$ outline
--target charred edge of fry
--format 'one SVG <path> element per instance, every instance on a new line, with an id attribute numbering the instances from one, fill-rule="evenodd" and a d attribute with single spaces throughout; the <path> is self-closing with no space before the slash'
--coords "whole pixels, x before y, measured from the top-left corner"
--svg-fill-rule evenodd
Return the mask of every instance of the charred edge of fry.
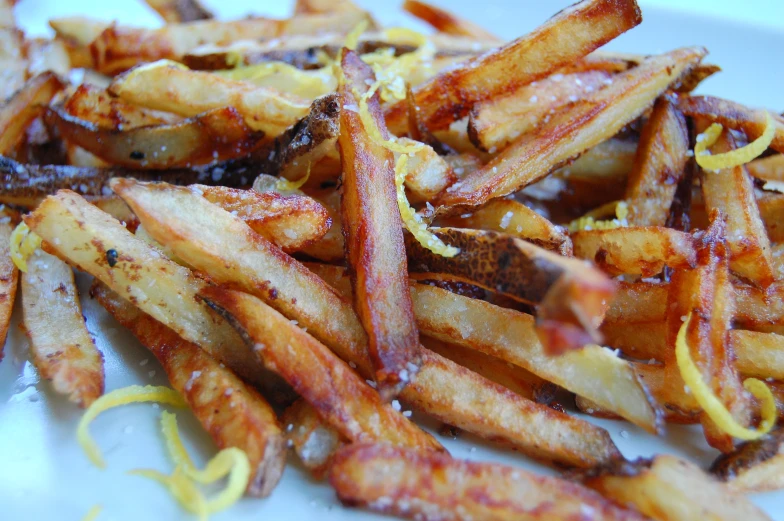
<path id="1" fill-rule="evenodd" d="M 757 440 L 745 442 L 737 446 L 733 452 L 722 454 L 712 463 L 709 472 L 724 481 L 730 481 L 743 471 L 772 458 L 781 452 L 781 447 L 784 442 L 784 428 L 779 428 L 763 438 Z"/>

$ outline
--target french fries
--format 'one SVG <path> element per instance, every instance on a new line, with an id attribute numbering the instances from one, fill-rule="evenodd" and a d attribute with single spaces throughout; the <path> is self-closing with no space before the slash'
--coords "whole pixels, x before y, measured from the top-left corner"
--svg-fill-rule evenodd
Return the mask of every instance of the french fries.
<path id="1" fill-rule="evenodd" d="M 430 4 L 417 0 L 406 0 L 403 4 L 403 9 L 434 27 L 438 31 L 448 34 L 470 37 L 475 39 L 498 40 L 495 36 L 477 25 L 454 14 Z"/>
<path id="2" fill-rule="evenodd" d="M 177 23 L 211 19 L 214 16 L 202 6 L 198 0 L 145 0 L 145 3 L 155 10 L 163 19 L 167 23 Z"/>
<path id="3" fill-rule="evenodd" d="M 727 488 L 738 494 L 769 491 L 784 488 L 784 475 L 781 470 L 784 465 L 784 456 L 782 452 L 782 438 L 784 434 L 784 430 L 778 429 L 765 438 L 743 443 L 733 453 L 720 455 L 711 465 L 710 472 L 719 478 L 727 482 Z"/>
<path id="4" fill-rule="evenodd" d="M 27 128 L 31 122 L 42 114 L 44 106 L 49 103 L 52 99 L 64 86 L 54 73 L 46 72 L 27 81 L 24 86 L 0 107 L 0 155 L 8 155 L 12 153 L 24 137 Z"/>
<path id="5" fill-rule="evenodd" d="M 330 470 L 329 479 L 343 504 L 366 507 L 377 512 L 394 514 L 414 519 L 433 521 L 439 519 L 461 520 L 482 519 L 505 520 L 517 519 L 528 520 L 564 520 L 581 518 L 588 508 L 594 520 L 642 520 L 643 516 L 619 507 L 580 485 L 552 477 L 537 476 L 518 468 L 497 464 L 455 460 L 443 455 L 381 445 L 354 444 L 338 451 Z"/>
<path id="6" fill-rule="evenodd" d="M 624 462 L 600 475 L 588 478 L 584 483 L 616 503 L 633 507 L 643 514 L 659 521 L 689 521 L 694 519 L 737 520 L 765 520 L 770 519 L 744 496 L 733 492 L 726 486 L 715 481 L 700 470 L 696 465 L 669 455 L 660 455 L 651 460 L 639 460 L 635 462 Z"/>
<path id="7" fill-rule="evenodd" d="M 282 422 L 286 427 L 285 431 L 288 443 L 293 449 L 304 466 L 309 469 L 314 476 L 319 479 L 323 478 L 333 455 L 344 443 L 337 431 L 322 420 L 314 408 L 303 399 L 299 399 L 286 409 L 282 416 Z"/>
<path id="8" fill-rule="evenodd" d="M 436 76 L 414 89 L 415 102 L 420 111 L 418 115 L 423 124 L 432 130 L 444 130 L 451 123 L 467 115 L 474 104 L 544 77 L 559 68 L 589 53 L 608 41 L 639 24 L 642 20 L 639 9 L 635 1 L 586 0 L 562 11 L 533 32 L 503 46 L 498 49 Z M 387 114 L 387 125 L 394 134 L 404 127 L 406 104 L 403 100 L 390 108 Z"/>
<path id="9" fill-rule="evenodd" d="M 616 76 L 611 84 L 576 103 L 553 117 L 535 133 L 523 136 L 482 168 L 446 189 L 435 202 L 442 206 L 476 206 L 496 197 L 501 197 L 540 179 L 557 167 L 615 134 L 624 126 L 638 117 L 670 85 L 701 60 L 707 51 L 697 47 L 681 49 L 647 59 L 638 66 Z"/>
<path id="10" fill-rule="evenodd" d="M 257 298 L 245 293 L 208 286 L 199 294 L 211 307 L 226 318 L 239 332 L 249 347 L 267 368 L 280 374 L 317 412 L 321 418 L 351 442 L 381 442 L 425 451 L 444 450 L 436 440 L 409 421 L 390 404 L 384 402 L 379 394 L 335 354 L 282 315 Z"/>
<path id="11" fill-rule="evenodd" d="M 402 221 L 396 198 L 395 175 L 392 152 L 373 141 L 358 112 L 343 110 L 340 118 L 341 130 L 338 142 L 342 160 L 341 220 L 354 294 L 354 307 L 368 337 L 368 352 L 379 392 L 384 399 L 390 399 L 399 393 L 419 369 L 419 336 L 414 319 L 408 283 Z M 353 51 L 344 51 L 341 63 L 344 79 L 339 90 L 342 105 L 360 105 L 360 99 L 370 88 L 368 83 L 376 80 L 372 71 Z M 389 139 L 380 106 L 380 98 L 377 92 L 367 103 L 373 123 L 383 139 Z"/>
<path id="12" fill-rule="evenodd" d="M 248 486 L 248 494 L 264 498 L 271 493 L 282 476 L 286 458 L 285 440 L 275 412 L 265 399 L 228 369 L 196 345 L 182 339 L 173 331 L 140 310 L 99 282 L 91 288 L 91 292 L 118 322 L 128 329 L 161 363 L 173 388 L 179 392 L 219 448 L 236 447 L 244 451 L 248 457 L 252 471 Z"/>
<path id="13" fill-rule="evenodd" d="M 409 271 L 413 273 L 444 273 L 458 280 L 466 281 L 521 301 L 538 305 L 537 328 L 545 348 L 552 353 L 579 348 L 588 343 L 602 341 L 597 329 L 603 318 L 606 303 L 614 292 L 614 283 L 592 268 L 580 262 L 557 255 L 510 236 L 493 232 L 450 228 L 434 229 L 433 233 L 446 243 L 459 248 L 459 253 L 450 259 L 434 254 L 420 245 L 412 236 L 406 233 L 406 246 L 408 253 Z M 513 272 L 515 277 L 508 277 Z"/>
<path id="14" fill-rule="evenodd" d="M 11 259 L 10 252 L 10 238 L 14 227 L 8 222 L 0 222 L 0 361 L 2 360 L 5 342 L 7 336 L 12 314 L 17 290 L 18 271 Z"/>
<path id="15" fill-rule="evenodd" d="M 106 91 L 94 85 L 88 83 L 80 85 L 72 95 L 63 104 L 63 110 L 75 118 L 93 123 L 97 126 L 121 131 L 143 126 L 166 124 L 172 124 L 181 121 L 181 117 L 171 113 L 155 111 L 123 102 L 110 96 Z"/>
<path id="16" fill-rule="evenodd" d="M 27 272 L 21 275 L 21 285 L 24 326 L 30 341 L 30 351 L 35 365 L 42 377 L 52 381 L 52 385 L 56 392 L 66 395 L 69 400 L 85 408 L 104 393 L 103 355 L 96 348 L 85 324 L 74 278 L 72 268 L 56 257 L 43 252 L 39 252 L 27 261 Z"/>

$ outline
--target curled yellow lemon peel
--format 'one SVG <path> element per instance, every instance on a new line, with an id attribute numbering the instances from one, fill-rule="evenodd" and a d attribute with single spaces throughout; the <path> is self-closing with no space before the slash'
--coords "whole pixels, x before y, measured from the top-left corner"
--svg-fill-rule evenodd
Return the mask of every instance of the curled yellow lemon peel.
<path id="1" fill-rule="evenodd" d="M 736 422 L 732 415 L 703 380 L 700 371 L 692 359 L 686 339 L 687 328 L 691 321 L 693 313 L 690 313 L 680 328 L 676 340 L 676 346 L 675 350 L 677 366 L 685 383 L 691 391 L 696 401 L 720 430 L 736 438 L 744 440 L 753 440 L 758 439 L 767 434 L 773 428 L 776 418 L 776 407 L 775 400 L 769 388 L 760 380 L 753 378 L 746 379 L 743 387 L 759 400 L 761 407 L 761 421 L 758 430 L 746 428 Z"/>
<path id="2" fill-rule="evenodd" d="M 145 386 L 134 385 L 115 390 L 100 397 L 89 406 L 81 418 L 77 428 L 77 440 L 92 463 L 101 468 L 105 468 L 105 463 L 98 446 L 90 435 L 88 429 L 90 423 L 101 413 L 112 408 L 132 403 L 147 402 L 156 402 L 178 407 L 185 407 L 186 404 L 181 395 L 171 388 L 159 386 Z"/>
<path id="3" fill-rule="evenodd" d="M 714 123 L 707 128 L 705 132 L 697 136 L 697 141 L 694 148 L 694 157 L 699 166 L 704 169 L 716 171 L 746 164 L 765 152 L 775 137 L 775 123 L 770 113 L 766 111 L 766 127 L 762 134 L 756 139 L 747 145 L 728 152 L 717 154 L 710 154 L 708 149 L 717 141 L 723 130 L 722 124 Z"/>
<path id="4" fill-rule="evenodd" d="M 15 266 L 22 272 L 27 272 L 27 260 L 33 252 L 41 246 L 42 238 L 30 230 L 28 226 L 22 221 L 13 231 L 10 237 L 10 252 L 11 258 Z"/>
<path id="5" fill-rule="evenodd" d="M 103 508 L 101 505 L 95 505 L 90 508 L 81 521 L 94 521 L 100 514 Z"/>
<path id="6" fill-rule="evenodd" d="M 308 180 L 310 176 L 311 172 L 311 164 L 309 161 L 306 173 L 303 177 L 295 181 L 291 181 L 286 179 L 278 179 L 275 184 L 276 190 L 282 192 L 293 192 L 299 190 Z"/>
<path id="7" fill-rule="evenodd" d="M 601 206 L 595 209 L 581 217 L 571 222 L 568 226 L 570 232 L 594 230 L 603 230 L 627 227 L 628 223 L 627 219 L 628 215 L 628 204 L 623 201 L 615 201 Z M 606 220 L 599 219 L 599 217 L 608 216 L 615 213 L 615 218 Z"/>
<path id="8" fill-rule="evenodd" d="M 406 83 L 404 78 L 417 69 L 425 66 L 432 61 L 436 51 L 435 47 L 425 35 L 409 29 L 401 28 L 390 28 L 383 31 L 388 40 L 414 42 L 417 47 L 415 51 L 403 54 L 396 58 L 392 49 L 382 49 L 362 56 L 363 61 L 371 65 L 377 78 L 381 83 L 381 99 L 386 102 L 392 102 L 406 99 Z"/>

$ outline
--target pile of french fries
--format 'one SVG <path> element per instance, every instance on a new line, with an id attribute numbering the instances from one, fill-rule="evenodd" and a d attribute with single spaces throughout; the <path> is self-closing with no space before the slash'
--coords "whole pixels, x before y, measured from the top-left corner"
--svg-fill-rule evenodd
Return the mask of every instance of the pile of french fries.
<path id="1" fill-rule="evenodd" d="M 581 0 L 528 34 L 506 43 L 471 22 L 418 0 L 405 0 L 403 8 L 434 27 L 432 36 L 382 26 L 349 0 L 298 0 L 292 18 L 218 21 L 195 0 L 147 0 L 167 23 L 159 29 L 141 29 L 83 18 L 52 19 L 53 40 L 28 39 L 11 23 L 13 2 L 6 0 L 2 44 L 4 68 L 0 114 L 0 204 L 0 329 L 5 340 L 19 283 L 31 358 L 53 389 L 86 408 L 104 393 L 103 358 L 85 328 L 73 268 L 94 278 L 90 295 L 157 357 L 172 384 L 219 447 L 241 449 L 251 465 L 245 493 L 262 498 L 272 493 L 284 470 L 289 447 L 316 477 L 328 479 L 342 503 L 418 519 L 575 519 L 738 520 L 767 519 L 744 494 L 784 487 L 784 430 L 765 434 L 772 404 L 745 389 L 742 377 L 764 379 L 779 411 L 784 402 L 784 118 L 726 100 L 689 94 L 719 67 L 702 62 L 708 51 L 693 46 L 651 56 L 611 53 L 597 49 L 643 21 L 635 0 Z M 710 470 L 668 455 L 627 462 L 605 430 L 575 412 L 624 420 L 659 435 L 669 423 L 701 424 L 707 443 L 722 453 Z M 569 472 L 549 478 L 509 466 L 452 459 L 435 437 L 412 422 L 407 408 Z M 741 154 L 763 141 L 762 148 L 736 166 L 715 169 L 699 167 L 700 155 Z M 714 406 L 705 408 L 681 369 L 683 344 Z M 708 150 L 694 154 L 716 123 L 723 127 Z"/>

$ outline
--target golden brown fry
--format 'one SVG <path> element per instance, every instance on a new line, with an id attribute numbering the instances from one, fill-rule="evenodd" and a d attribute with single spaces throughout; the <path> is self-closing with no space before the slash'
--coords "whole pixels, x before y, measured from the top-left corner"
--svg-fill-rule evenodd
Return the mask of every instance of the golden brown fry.
<path id="1" fill-rule="evenodd" d="M 368 378 L 372 372 L 367 350 L 367 337 L 351 305 L 306 268 L 254 233 L 238 218 L 183 189 L 160 184 L 151 186 L 122 179 L 114 182 L 113 187 L 134 210 L 146 228 L 155 239 L 171 248 L 184 261 L 210 276 L 214 280 L 251 292 L 300 325 L 346 361 L 354 363 L 362 376 Z M 605 430 L 531 402 L 423 348 L 423 362 L 416 380 L 404 388 L 401 399 L 443 421 L 483 437 L 507 443 L 526 453 L 574 466 L 587 467 L 616 457 L 617 451 Z"/>
<path id="2" fill-rule="evenodd" d="M 755 201 L 753 183 L 746 169 L 741 166 L 714 172 L 702 171 L 700 178 L 706 211 L 709 215 L 712 210 L 719 210 L 726 220 L 727 226 L 726 240 L 729 248 L 731 269 L 739 275 L 764 288 L 773 282 L 773 271 L 770 253 L 770 241 Z M 734 138 L 729 131 L 725 131 L 711 148 L 712 153 L 722 153 L 734 150 L 737 146 Z M 704 131 L 707 126 L 706 120 L 696 120 L 696 131 Z"/>
<path id="3" fill-rule="evenodd" d="M 641 22 L 640 12 L 635 0 L 585 0 L 562 11 L 532 32 L 500 47 L 496 51 L 482 55 L 432 78 L 414 90 L 416 105 L 420 108 L 419 118 L 430 130 L 442 130 L 448 128 L 449 124 L 467 115 L 475 103 L 512 91 L 517 87 L 541 79 L 557 69 L 582 57 Z M 394 134 L 405 127 L 407 106 L 404 99 L 389 109 L 386 123 Z"/>
<path id="4" fill-rule="evenodd" d="M 663 97 L 656 101 L 652 113 L 642 131 L 633 169 L 630 175 L 624 198 L 629 208 L 628 221 L 631 226 L 665 226 L 678 184 L 683 177 L 688 160 L 689 136 L 685 118 L 672 104 L 667 98 Z"/>
<path id="5" fill-rule="evenodd" d="M 66 47 L 62 41 L 39 38 L 26 40 L 25 47 L 25 53 L 27 57 L 27 69 L 28 77 L 39 75 L 50 71 L 64 78 L 68 77 L 71 69 L 71 62 Z"/>
<path id="6" fill-rule="evenodd" d="M 753 160 L 745 165 L 749 173 L 754 177 L 759 179 L 784 182 L 784 154 L 777 154 Z"/>
<path id="7" fill-rule="evenodd" d="M 27 70 L 29 63 L 25 58 L 25 40 L 23 32 L 14 27 L 12 22 L 10 26 L 0 27 L 0 72 L 0 101 L 5 101 L 22 88 L 25 82 L 28 77 Z M 11 16 L 9 18 L 2 21 L 14 20 Z"/>
<path id="8" fill-rule="evenodd" d="M 642 520 L 643 516 L 616 506 L 583 486 L 557 478 L 535 475 L 519 468 L 497 464 L 456 460 L 444 455 L 379 445 L 352 445 L 339 451 L 333 461 L 329 478 L 343 504 L 366 507 L 374 511 L 429 521 L 444 520 L 466 521 L 477 519 L 498 521 L 507 520 L 536 520 L 563 521 L 583 518 L 588 510 L 593 520 Z"/>
<path id="9" fill-rule="evenodd" d="M 603 87 L 611 81 L 611 74 L 604 71 L 589 71 L 569 74 L 558 73 L 531 84 L 522 86 L 513 93 L 486 100 L 474 106 L 469 116 L 468 133 L 471 140 L 479 149 L 493 153 L 504 148 L 523 135 L 534 131 L 540 125 L 547 122 L 555 113 L 564 109 L 586 94 Z"/>
<path id="10" fill-rule="evenodd" d="M 737 357 L 736 364 L 738 370 L 742 375 L 762 378 L 773 378 L 779 380 L 784 380 L 784 336 L 773 333 L 768 333 L 739 330 L 731 330 L 729 334 L 730 342 Z"/>
<path id="11" fill-rule="evenodd" d="M 201 5 L 198 0 L 145 0 L 145 3 L 157 12 L 163 19 L 167 23 L 178 23 L 212 19 L 213 15 Z"/>
<path id="12" fill-rule="evenodd" d="M 397 395 L 419 369 L 419 338 L 413 313 L 409 289 L 402 221 L 396 198 L 394 159 L 392 152 L 373 141 L 370 130 L 365 128 L 358 112 L 344 109 L 340 115 L 341 130 L 338 142 L 342 160 L 341 219 L 346 248 L 346 255 L 354 290 L 354 307 L 368 337 L 368 350 L 379 392 L 384 400 L 388 400 Z M 344 51 L 341 63 L 344 79 L 340 86 L 341 105 L 360 105 L 361 98 L 375 79 L 372 69 L 353 51 Z M 374 124 L 383 139 L 389 139 L 378 92 L 366 102 Z"/>
<path id="13" fill-rule="evenodd" d="M 784 488 L 784 429 L 777 429 L 762 439 L 746 442 L 738 446 L 733 453 L 720 455 L 711 465 L 710 472 L 728 483 L 726 487 L 736 493 L 743 494 L 776 490 Z"/>
<path id="14" fill-rule="evenodd" d="M 603 319 L 606 305 L 614 291 L 614 284 L 610 279 L 584 263 L 558 255 L 510 236 L 493 232 L 452 228 L 431 228 L 432 232 L 446 243 L 460 249 L 455 257 L 447 258 L 433 253 L 423 247 L 409 234 L 405 235 L 410 273 L 423 273 L 447 274 L 454 279 L 466 281 L 523 302 L 538 305 L 537 329 L 547 350 L 552 353 L 579 348 L 588 343 L 601 342 L 597 329 Z"/>
<path id="15" fill-rule="evenodd" d="M 44 239 L 44 250 L 66 260 L 73 266 L 92 275 L 155 319 L 174 330 L 180 336 L 197 344 L 248 381 L 259 381 L 258 363 L 250 352 L 236 348 L 242 341 L 229 324 L 211 314 L 205 304 L 196 301 L 196 294 L 206 284 L 186 269 L 169 260 L 161 253 L 134 236 L 120 223 L 73 192 L 61 189 L 55 196 L 48 196 L 25 220 L 29 228 Z"/>
<path id="16" fill-rule="evenodd" d="M 104 393 L 103 355 L 96 348 L 85 324 L 72 269 L 60 259 L 43 252 L 37 252 L 27 260 L 28 271 L 21 276 L 21 285 L 24 326 L 30 341 L 31 358 L 42 377 L 50 380 L 56 392 L 66 395 L 69 400 L 85 408 Z"/>
<path id="17" fill-rule="evenodd" d="M 177 123 L 138 127 L 119 132 L 114 128 L 107 128 L 73 117 L 58 107 L 47 110 L 47 120 L 68 140 L 111 164 L 132 168 L 149 169 L 163 169 L 199 165 L 243 157 L 255 150 L 262 144 L 263 132 L 254 131 L 247 126 L 242 116 L 232 107 L 215 109 Z"/>
<path id="18" fill-rule="evenodd" d="M 609 190 L 615 185 L 624 185 L 632 169 L 638 145 L 638 141 L 631 136 L 611 137 L 586 151 L 572 163 L 555 171 L 553 175 L 573 182 L 578 181 L 589 182 L 601 187 L 602 190 Z"/>
<path id="19" fill-rule="evenodd" d="M 429 24 L 438 31 L 443 33 L 479 39 L 492 40 L 500 40 L 496 36 L 470 21 L 462 18 L 446 10 L 419 0 L 405 0 L 402 7 L 406 11 Z"/>
<path id="20" fill-rule="evenodd" d="M 439 221 L 439 225 L 460 228 L 470 228 L 504 233 L 514 237 L 528 241 L 542 248 L 556 252 L 567 257 L 572 256 L 573 249 L 571 240 L 563 227 L 557 226 L 542 216 L 518 201 L 507 199 L 496 199 L 470 213 L 445 217 Z"/>
<path id="21" fill-rule="evenodd" d="M 173 331 L 132 305 L 103 284 L 97 282 L 90 291 L 118 322 L 129 330 L 160 362 L 173 388 L 181 394 L 195 415 L 219 448 L 237 447 L 247 454 L 252 471 L 247 490 L 251 496 L 267 497 L 276 486 L 282 475 L 286 459 L 285 439 L 275 413 L 267 401 L 251 387 L 196 345 L 182 339 Z"/>
<path id="22" fill-rule="evenodd" d="M 784 241 L 784 215 L 784 194 L 770 194 L 762 197 L 757 200 L 757 204 L 760 216 L 764 223 L 764 227 L 770 241 L 774 241 L 779 242 Z"/>
<path id="23" fill-rule="evenodd" d="M 509 194 L 544 177 L 557 167 L 612 136 L 640 115 L 664 90 L 698 62 L 707 52 L 701 48 L 685 48 L 649 58 L 639 66 L 616 76 L 611 84 L 576 103 L 570 108 L 553 117 L 536 132 L 522 137 L 481 169 L 450 187 L 439 196 L 435 203 L 445 206 L 466 205 L 476 206 L 496 197 Z"/>
<path id="24" fill-rule="evenodd" d="M 731 492 L 729 488 L 713 480 L 694 464 L 669 455 L 660 455 L 651 460 L 638 460 L 634 462 L 622 462 L 614 468 L 607 469 L 599 475 L 586 479 L 585 484 L 617 503 L 630 506 L 658 521 L 692 521 L 696 519 L 709 519 L 719 521 L 739 521 L 768 520 L 769 518 L 744 496 Z"/>
<path id="25" fill-rule="evenodd" d="M 14 227 L 10 222 L 0 222 L 0 360 L 2 360 L 3 354 L 3 350 L 8 332 L 16 295 L 17 291 L 18 271 L 11 259 L 10 254 L 10 237 Z"/>
<path id="26" fill-rule="evenodd" d="M 421 147 L 418 151 L 413 153 L 413 158 L 409 155 L 405 179 L 405 185 L 409 195 L 408 200 L 415 203 L 429 201 L 449 185 L 456 181 L 457 177 L 451 165 L 429 145 L 416 142 L 408 138 L 398 138 L 398 142 L 404 146 L 418 143 Z M 398 161 L 399 153 L 394 153 L 394 160 Z"/>
<path id="27" fill-rule="evenodd" d="M 638 281 L 633 283 L 623 282 L 619 283 L 615 297 L 610 303 L 605 317 L 606 321 L 633 323 L 646 322 L 663 322 L 665 317 L 668 292 L 668 284 Z"/>
<path id="28" fill-rule="evenodd" d="M 64 86 L 54 73 L 47 72 L 32 78 L 18 91 L 0 107 L 0 155 L 10 155 L 25 136 L 25 131 L 32 121 L 41 115 L 45 107 Z"/>
<path id="29" fill-rule="evenodd" d="M 678 107 L 686 116 L 704 118 L 711 122 L 717 122 L 732 129 L 743 131 L 750 140 L 758 138 L 763 132 L 766 126 L 766 120 L 765 111 L 760 109 L 753 109 L 732 101 L 710 96 L 690 96 L 679 98 Z M 773 118 L 775 127 L 775 135 L 770 147 L 780 152 L 784 152 L 784 118 L 768 110 Z"/>
<path id="30" fill-rule="evenodd" d="M 656 226 L 644 227 L 625 227 L 603 230 L 581 230 L 572 234 L 575 257 L 593 261 L 604 271 L 612 275 L 627 274 L 640 274 L 647 278 L 660 273 L 665 265 L 673 268 L 689 268 L 697 262 L 693 236 L 675 229 Z"/>
<path id="31" fill-rule="evenodd" d="M 360 11 L 360 8 L 351 0 L 296 0 L 294 7 L 294 15 L 323 14 L 345 12 Z"/>
<path id="32" fill-rule="evenodd" d="M 89 46 L 101 33 L 111 25 L 110 23 L 83 17 L 64 17 L 49 20 L 49 24 L 55 32 L 57 40 L 63 43 L 69 58 L 72 68 L 92 68 L 94 64 L 93 58 Z"/>
<path id="33" fill-rule="evenodd" d="M 334 353 L 285 317 L 252 295 L 216 287 L 205 287 L 199 294 L 213 309 L 223 316 L 238 330 L 248 346 L 267 368 L 279 374 L 313 407 L 325 421 L 351 442 L 380 442 L 423 450 L 445 450 L 434 438 L 409 421 L 391 405 L 384 402 L 379 394 Z"/>
<path id="34" fill-rule="evenodd" d="M 233 106 L 243 117 L 247 125 L 255 131 L 262 131 L 269 137 L 275 137 L 309 113 L 310 105 L 308 101 L 270 88 L 258 87 L 250 83 L 226 79 L 210 73 L 179 68 L 172 66 L 142 67 L 131 70 L 115 78 L 109 88 L 110 93 L 130 103 L 153 109 L 171 112 L 190 118 L 207 111 Z"/>
<path id="35" fill-rule="evenodd" d="M 329 187 L 316 191 L 311 191 L 310 195 L 324 206 L 327 210 L 332 223 L 331 227 L 323 237 L 312 245 L 304 249 L 303 252 L 311 257 L 327 262 L 343 262 L 344 258 L 344 238 L 342 232 L 342 225 L 340 211 L 340 194 L 339 190 L 333 187 Z"/>
<path id="36" fill-rule="evenodd" d="M 88 83 L 79 86 L 76 90 L 64 103 L 62 109 L 73 117 L 93 123 L 101 127 L 121 131 L 143 126 L 177 123 L 182 120 L 181 116 L 165 112 L 155 111 L 123 102 L 110 96 L 105 90 Z"/>
<path id="37" fill-rule="evenodd" d="M 304 466 L 309 469 L 314 477 L 321 480 L 327 471 L 333 455 L 345 442 L 337 431 L 321 419 L 316 410 L 303 399 L 299 399 L 286 409 L 281 418 L 282 424 L 286 426 L 286 438 Z"/>

